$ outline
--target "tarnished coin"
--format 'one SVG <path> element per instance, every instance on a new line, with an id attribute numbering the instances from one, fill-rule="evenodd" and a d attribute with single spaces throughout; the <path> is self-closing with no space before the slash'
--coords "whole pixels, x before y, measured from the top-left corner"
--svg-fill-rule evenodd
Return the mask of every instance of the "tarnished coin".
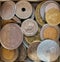
<path id="1" fill-rule="evenodd" d="M 9 50 L 2 47 L 1 50 L 1 60 L 3 60 L 5 62 L 12 62 L 16 60 L 18 56 L 18 49 L 14 50 Z"/>
<path id="2" fill-rule="evenodd" d="M 49 39 L 57 41 L 59 40 L 59 27 L 57 26 L 50 26 L 49 24 L 45 24 L 41 29 L 40 33 L 40 37 L 42 40 L 47 39 Z"/>
<path id="3" fill-rule="evenodd" d="M 25 61 L 26 56 L 27 56 L 26 52 L 26 48 L 22 43 L 19 48 L 19 59 L 17 60 L 21 61 Z"/>
<path id="4" fill-rule="evenodd" d="M 33 8 L 32 10 L 32 5 L 27 1 L 22 0 L 16 3 L 16 14 L 19 18 L 24 19 L 29 18 L 32 14 Z"/>
<path id="5" fill-rule="evenodd" d="M 39 28 L 37 33 L 36 34 L 36 35 L 28 37 L 29 36 L 26 36 L 24 37 L 27 43 L 30 44 L 36 40 L 41 40 L 40 37 L 40 28 Z"/>
<path id="6" fill-rule="evenodd" d="M 40 26 L 43 26 L 45 24 L 41 17 L 40 11 L 41 5 L 45 2 L 42 2 L 39 4 L 38 5 L 36 8 L 35 14 L 36 20 Z"/>
<path id="7" fill-rule="evenodd" d="M 53 5 L 51 5 L 52 7 L 49 7 L 47 9 L 54 7 L 56 8 L 59 9 L 58 4 L 57 2 L 53 1 L 52 0 L 46 1 L 41 5 L 41 8 L 40 8 L 40 13 L 43 20 L 45 20 L 45 10 L 47 5 L 48 6 L 48 4 L 52 3 Z M 53 6 L 53 5 L 55 5 Z"/>
<path id="8" fill-rule="evenodd" d="M 46 40 L 44 40 L 38 45 L 37 50 L 37 56 L 38 56 L 40 60 L 47 62 L 49 62 L 57 60 L 60 55 L 60 48 L 58 43 L 55 43 L 57 42 L 49 39 Z"/>
<path id="9" fill-rule="evenodd" d="M 35 42 L 28 46 L 30 47 L 27 49 L 28 56 L 31 60 L 38 61 L 39 59 L 37 55 L 37 48 L 40 43 L 40 39 L 39 41 L 35 40 L 37 41 Z"/>
<path id="10" fill-rule="evenodd" d="M 56 8 L 52 8 L 50 9 L 45 13 L 45 17 L 48 24 L 52 26 L 56 26 L 56 25 L 60 24 L 60 10 L 54 9 Z"/>
<path id="11" fill-rule="evenodd" d="M 15 3 L 12 1 L 7 1 L 3 3 L 1 10 L 1 15 L 2 19 L 7 20 L 8 20 L 14 17 L 15 13 L 15 8 L 16 10 Z"/>
<path id="12" fill-rule="evenodd" d="M 54 8 L 58 10 L 60 9 L 57 2 L 55 3 L 53 2 L 46 5 L 45 12 L 47 12 L 49 9 Z M 57 3 L 57 4 L 56 4 Z"/>
<path id="13" fill-rule="evenodd" d="M 1 45 L 5 48 L 11 50 L 18 48 L 21 44 L 23 40 L 23 36 L 20 26 L 14 23 L 9 23 L 11 24 L 7 24 L 2 28 L 0 34 L 1 34 L 0 38 L 1 36 Z"/>
<path id="14" fill-rule="evenodd" d="M 2 27 L 7 24 L 10 23 L 15 23 L 15 20 L 3 20 L 1 21 L 2 25 L 1 23 Z"/>
<path id="15" fill-rule="evenodd" d="M 33 36 L 37 33 L 38 29 L 38 25 L 36 21 L 30 18 L 30 19 L 25 20 L 22 24 L 21 27 L 21 29 L 24 35 L 27 36 Z"/>

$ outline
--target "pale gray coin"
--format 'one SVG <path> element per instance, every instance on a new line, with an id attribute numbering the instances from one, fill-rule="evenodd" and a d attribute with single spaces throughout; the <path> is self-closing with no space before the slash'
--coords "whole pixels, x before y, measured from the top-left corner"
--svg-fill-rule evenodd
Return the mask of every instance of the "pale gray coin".
<path id="1" fill-rule="evenodd" d="M 38 56 L 40 60 L 47 62 L 49 62 L 57 60 L 58 56 L 59 58 L 60 53 L 60 49 L 59 44 L 58 45 L 55 41 L 51 40 L 45 40 L 39 44 L 37 50 L 37 56 Z"/>

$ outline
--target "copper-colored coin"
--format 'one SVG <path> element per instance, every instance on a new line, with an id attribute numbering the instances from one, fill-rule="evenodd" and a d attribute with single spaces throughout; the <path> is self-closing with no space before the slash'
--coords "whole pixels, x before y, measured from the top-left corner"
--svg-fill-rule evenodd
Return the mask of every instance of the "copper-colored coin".
<path id="1" fill-rule="evenodd" d="M 6 48 L 7 49 L 13 50 L 14 49 L 18 48 L 21 44 L 23 40 L 23 36 L 22 32 L 20 28 L 17 24 L 11 23 L 9 24 L 7 24 L 2 28 L 0 34 L 1 32 L 1 42 L 2 46 Z"/>
<path id="2" fill-rule="evenodd" d="M 31 16 L 32 14 L 32 6 L 29 2 L 22 0 L 17 3 L 16 4 L 16 14 L 19 18 L 24 19 L 25 19 Z"/>

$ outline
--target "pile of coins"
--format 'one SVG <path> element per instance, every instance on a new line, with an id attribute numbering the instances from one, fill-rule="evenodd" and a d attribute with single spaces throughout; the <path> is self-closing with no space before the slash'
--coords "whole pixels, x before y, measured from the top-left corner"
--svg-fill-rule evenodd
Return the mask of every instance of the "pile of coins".
<path id="1" fill-rule="evenodd" d="M 0 32 L 0 62 L 43 62 L 41 61 L 46 62 L 60 62 L 60 39 L 59 41 L 60 37 L 60 7 L 59 3 L 58 3 L 55 1 L 50 0 L 36 3 L 31 3 L 27 1 L 22 0 L 17 2 L 11 1 L 2 2 L 0 6 L 0 29 L 1 27 Z"/>

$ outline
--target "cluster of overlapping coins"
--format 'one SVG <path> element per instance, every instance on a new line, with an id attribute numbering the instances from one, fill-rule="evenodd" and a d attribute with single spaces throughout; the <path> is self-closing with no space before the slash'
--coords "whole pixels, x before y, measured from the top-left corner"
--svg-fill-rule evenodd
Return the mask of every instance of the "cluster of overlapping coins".
<path id="1" fill-rule="evenodd" d="M 60 45 L 59 47 L 60 39 L 59 41 L 60 35 L 60 5 L 56 2 L 51 0 L 40 2 L 34 3 L 22 0 L 18 2 L 9 1 L 3 2 L 2 2 L 0 6 L 0 28 L 1 26 L 0 33 L 0 62 L 23 62 L 21 61 L 26 62 L 42 62 L 40 61 L 49 62 L 59 62 L 60 60 L 59 61 L 60 51 Z"/>

